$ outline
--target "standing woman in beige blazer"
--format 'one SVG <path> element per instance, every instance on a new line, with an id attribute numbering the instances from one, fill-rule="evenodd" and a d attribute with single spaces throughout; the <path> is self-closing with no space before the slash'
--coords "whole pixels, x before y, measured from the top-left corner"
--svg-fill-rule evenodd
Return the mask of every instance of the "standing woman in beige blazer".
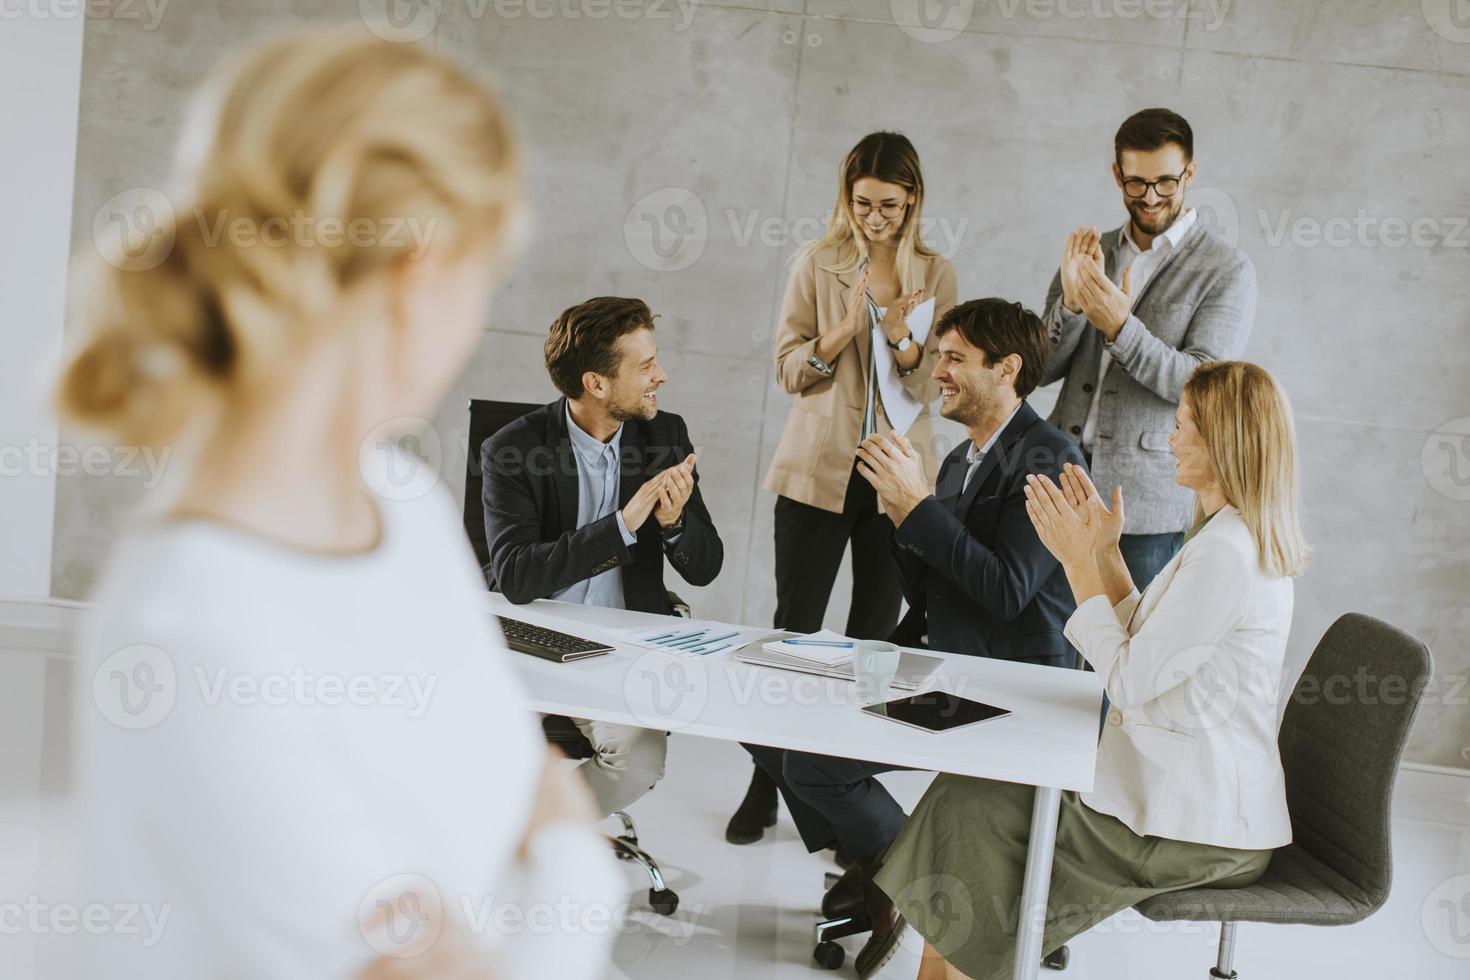
<path id="1" fill-rule="evenodd" d="M 880 131 L 863 137 L 842 163 L 834 209 L 825 236 L 798 251 L 780 315 L 775 348 L 777 374 L 782 387 L 795 397 L 764 486 L 775 495 L 775 570 L 778 595 L 774 626 L 800 632 L 819 631 L 844 551 L 851 542 L 853 583 L 846 633 L 854 638 L 885 639 L 896 627 L 901 601 L 901 585 L 890 551 L 891 521 L 879 512 L 875 490 L 855 473 L 855 450 L 867 435 L 893 431 L 881 387 L 894 381 L 923 406 L 921 420 L 938 393 L 930 376 L 937 356 L 937 339 L 931 330 L 922 345 L 912 335 L 904 319 L 924 300 L 934 299 L 933 323 L 956 304 L 956 277 L 951 263 L 928 247 L 920 237 L 924 188 L 918 155 L 907 137 Z M 755 842 L 775 820 L 776 786 L 758 766 L 747 796 L 727 828 L 727 840 L 737 844 Z"/>

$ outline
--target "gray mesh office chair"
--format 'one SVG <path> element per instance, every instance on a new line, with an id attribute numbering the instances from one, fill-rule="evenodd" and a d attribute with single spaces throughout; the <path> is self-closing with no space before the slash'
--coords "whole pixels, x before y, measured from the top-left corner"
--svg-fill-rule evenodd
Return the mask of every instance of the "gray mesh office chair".
<path id="1" fill-rule="evenodd" d="M 470 419 L 463 510 L 464 525 L 488 587 L 495 588 L 489 565 L 488 547 L 481 494 L 483 483 L 480 455 L 482 444 L 504 426 L 541 406 L 535 404 L 472 400 L 469 404 Z M 679 898 L 666 884 L 657 861 L 641 847 L 634 822 L 626 813 L 619 811 L 612 814 L 621 820 L 623 833 L 607 836 L 619 860 L 631 861 L 642 867 L 650 882 L 648 897 L 651 908 L 663 915 L 671 915 L 677 910 Z M 588 759 L 594 752 L 593 746 L 570 719 L 564 716 L 549 715 L 542 718 L 543 731 L 548 741 L 574 760 Z M 671 591 L 669 597 L 677 614 L 689 617 L 689 607 Z"/>
<path id="2" fill-rule="evenodd" d="M 1191 889 L 1155 896 L 1135 907 L 1152 921 L 1208 921 L 1221 923 L 1218 959 L 1208 976 L 1222 980 L 1238 977 L 1233 968 L 1237 922 L 1322 925 L 1345 925 L 1361 921 L 1379 909 L 1388 897 L 1392 878 L 1390 812 L 1394 781 L 1424 686 L 1432 671 L 1431 652 L 1416 638 L 1370 616 L 1352 613 L 1340 617 L 1321 638 L 1288 704 L 1278 738 L 1293 830 L 1293 842 L 1275 851 L 1263 879 L 1248 887 L 1235 889 Z"/>

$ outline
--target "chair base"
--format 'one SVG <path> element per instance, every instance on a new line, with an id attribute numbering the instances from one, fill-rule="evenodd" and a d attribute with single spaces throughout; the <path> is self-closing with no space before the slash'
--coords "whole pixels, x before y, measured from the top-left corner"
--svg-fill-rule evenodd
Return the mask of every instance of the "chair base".
<path id="1" fill-rule="evenodd" d="M 827 970 L 838 970 L 845 960 L 845 950 L 834 940 L 872 931 L 871 919 L 865 914 L 825 920 L 816 924 L 813 929 L 813 939 L 814 943 L 813 960 L 820 967 Z M 1052 952 L 1042 960 L 1042 967 L 1056 971 L 1065 970 L 1069 964 L 1071 950 L 1065 945 Z M 1233 980 L 1234 973 L 1228 975 L 1227 980 Z M 838 876 L 828 875 L 828 879 L 834 879 Z M 829 880 L 828 887 L 833 883 Z"/>
<path id="2" fill-rule="evenodd" d="M 1210 970 L 1210 976 L 1216 980 L 1236 980 L 1238 975 L 1233 968 L 1233 961 L 1237 923 L 1233 922 L 1222 922 L 1217 957 L 1217 965 Z"/>
<path id="3" fill-rule="evenodd" d="M 838 970 L 845 960 L 845 950 L 835 940 L 872 931 L 871 920 L 865 912 L 860 914 L 838 917 L 818 922 L 813 928 L 814 953 L 813 958 L 816 964 L 823 969 Z M 829 891 L 842 876 L 827 871 L 824 875 L 824 891 Z"/>
<path id="4" fill-rule="evenodd" d="M 824 969 L 835 970 L 841 967 L 845 957 L 845 950 L 835 940 L 872 931 L 872 921 L 867 914 L 825 920 L 816 924 L 813 928 L 813 939 L 815 944 L 813 958 L 816 964 Z"/>
<path id="5" fill-rule="evenodd" d="M 1056 971 L 1062 971 L 1067 969 L 1070 959 L 1070 951 L 1068 946 L 1064 945 L 1043 957 L 1042 964 L 1044 968 Z"/>
<path id="6" fill-rule="evenodd" d="M 643 868 L 650 882 L 648 901 L 655 912 L 665 916 L 673 915 L 677 910 L 679 903 L 679 896 L 667 887 L 657 861 L 640 847 L 635 824 L 626 813 L 619 811 L 614 814 L 621 820 L 624 829 L 622 833 L 607 838 L 618 860 L 632 861 Z"/>

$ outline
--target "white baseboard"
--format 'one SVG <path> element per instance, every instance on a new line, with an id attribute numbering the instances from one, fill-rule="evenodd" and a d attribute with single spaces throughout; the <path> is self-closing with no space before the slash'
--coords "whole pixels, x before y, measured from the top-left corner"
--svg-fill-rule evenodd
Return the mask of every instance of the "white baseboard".
<path id="1" fill-rule="evenodd" d="M 1409 762 L 1401 765 L 1395 791 L 1425 798 L 1470 805 L 1470 769 L 1464 769 Z"/>

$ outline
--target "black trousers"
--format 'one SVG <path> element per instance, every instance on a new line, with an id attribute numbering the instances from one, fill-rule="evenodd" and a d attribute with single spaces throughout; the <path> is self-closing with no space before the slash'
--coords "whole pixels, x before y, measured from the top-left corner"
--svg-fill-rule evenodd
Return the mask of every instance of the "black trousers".
<path id="1" fill-rule="evenodd" d="M 853 587 L 845 634 L 858 639 L 886 639 L 896 629 L 903 593 L 891 551 L 892 521 L 878 511 L 876 493 L 853 465 L 841 515 L 779 496 L 775 508 L 775 543 L 777 598 L 774 626 L 803 633 L 820 630 L 843 555 L 851 542 Z M 785 800 L 805 844 L 811 852 L 837 845 L 854 857 L 866 857 L 886 849 L 902 827 L 906 814 L 873 775 L 896 767 L 753 745 L 747 745 L 757 764 L 771 776 Z"/>
<path id="2" fill-rule="evenodd" d="M 841 561 L 850 541 L 852 550 L 852 593 L 845 634 L 856 639 L 887 639 L 897 626 L 902 595 L 897 566 L 890 550 L 894 528 L 890 519 L 878 511 L 876 491 L 857 473 L 855 462 L 840 515 L 778 495 L 775 507 L 775 567 L 777 606 L 773 626 L 807 634 L 821 629 Z"/>
<path id="3" fill-rule="evenodd" d="M 881 853 L 893 842 L 907 819 L 904 810 L 874 777 L 878 773 L 899 770 L 898 766 L 746 744 L 757 764 L 770 775 L 783 797 L 807 849 L 812 853 L 836 845 L 856 860 Z"/>

